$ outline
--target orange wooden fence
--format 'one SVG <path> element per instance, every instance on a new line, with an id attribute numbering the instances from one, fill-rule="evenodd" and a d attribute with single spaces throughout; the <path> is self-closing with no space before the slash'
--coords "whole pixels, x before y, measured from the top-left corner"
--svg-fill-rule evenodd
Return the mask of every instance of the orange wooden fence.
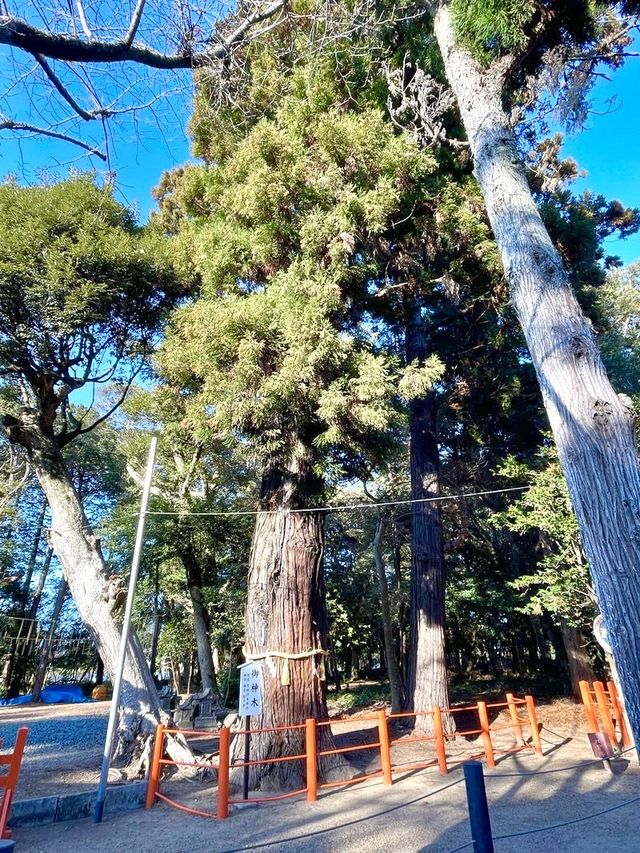
<path id="1" fill-rule="evenodd" d="M 620 742 L 625 749 L 632 745 L 619 698 L 615 684 L 611 681 L 605 683 L 596 681 L 590 684 L 587 680 L 579 682 L 580 691 L 587 721 L 587 728 L 590 733 L 604 732 L 608 735 L 612 745 L 616 747 Z"/>
<path id="2" fill-rule="evenodd" d="M 251 730 L 250 735 L 269 731 L 304 730 L 305 752 L 296 755 L 243 762 L 230 760 L 231 736 L 238 737 L 247 734 L 246 730 L 234 731 L 223 727 L 218 732 L 184 731 L 159 724 L 157 728 L 145 806 L 150 809 L 158 799 L 188 813 L 221 819 L 228 817 L 229 804 L 243 802 L 262 803 L 306 794 L 307 802 L 315 802 L 320 788 L 343 786 L 378 777 L 387 785 L 393 784 L 393 772 L 413 770 L 437 765 L 442 774 L 449 772 L 451 759 L 446 752 L 447 739 L 480 734 L 485 758 L 489 767 L 495 767 L 495 753 L 504 754 L 529 749 L 542 756 L 542 750 L 534 700 L 531 695 L 520 699 L 508 693 L 504 702 L 490 703 L 480 702 L 464 707 L 388 714 L 382 709 L 375 714 L 323 721 L 308 719 L 304 724 Z M 192 808 L 179 803 L 160 791 L 162 769 L 166 766 L 188 766 L 211 771 L 212 765 L 208 762 L 181 762 L 164 757 L 166 736 L 180 735 L 186 738 L 205 738 L 218 744 L 216 772 L 218 776 L 215 810 L 208 811 Z M 288 761 L 304 762 L 306 769 L 306 787 L 276 795 L 245 800 L 234 800 L 229 797 L 229 770 Z M 358 775 L 352 779 L 333 782 L 318 782 L 318 759 L 330 755 L 361 750 L 375 750 L 379 752 L 381 769 Z M 373 743 L 328 749 L 318 749 L 318 729 L 335 724 L 376 721 L 377 738 Z M 433 742 L 437 758 L 425 762 L 399 765 L 392 763 L 392 750 L 394 746 L 419 742 Z M 389 727 L 397 719 L 431 716 L 433 733 L 394 737 Z M 447 734 L 443 716 L 460 713 L 477 713 L 480 727 Z M 518 745 L 511 749 L 497 749 L 493 741 L 493 734 L 504 729 L 513 730 Z M 509 710 L 510 723 L 497 725 L 489 723 L 489 709 Z M 529 741 L 524 736 L 524 728 L 529 729 Z"/>
<path id="3" fill-rule="evenodd" d="M 0 788 L 3 792 L 0 802 L 0 839 L 10 839 L 12 834 L 8 826 L 15 787 L 17 783 L 23 754 L 29 730 L 25 726 L 18 729 L 13 751 L 0 755 L 0 766 L 8 767 L 7 772 L 0 776 Z"/>

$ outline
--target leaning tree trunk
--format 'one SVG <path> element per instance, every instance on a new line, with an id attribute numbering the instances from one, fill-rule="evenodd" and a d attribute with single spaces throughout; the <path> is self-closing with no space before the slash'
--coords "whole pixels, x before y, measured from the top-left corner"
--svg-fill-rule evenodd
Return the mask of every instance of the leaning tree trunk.
<path id="1" fill-rule="evenodd" d="M 120 639 L 120 628 L 114 616 L 116 601 L 114 591 L 98 540 L 87 521 L 56 442 L 27 420 L 26 416 L 21 425 L 12 420 L 7 422 L 9 437 L 26 448 L 37 477 L 49 504 L 51 516 L 50 544 L 59 561 L 80 616 L 91 635 L 112 681 L 115 675 Z M 138 736 L 152 731 L 159 717 L 160 708 L 156 689 L 138 638 L 132 630 L 125 662 L 121 699 L 123 710 L 118 731 L 118 752 L 125 754 L 131 751 Z"/>
<path id="2" fill-rule="evenodd" d="M 438 502 L 423 500 L 439 496 L 439 459 L 436 422 L 437 410 L 435 394 L 431 393 L 411 401 L 410 406 L 410 465 L 412 509 L 411 546 L 410 629 L 406 695 L 407 706 L 416 711 L 429 711 L 435 706 L 447 709 L 449 705 L 445 643 L 445 589 L 446 579 L 440 506 Z M 408 364 L 417 359 L 422 363 L 427 355 L 423 321 L 417 300 L 409 307 L 410 315 L 406 330 L 406 358 Z M 430 734 L 433 730 L 433 719 L 430 715 L 416 716 L 415 727 Z M 445 713 L 442 720 L 446 731 L 452 732 L 456 729 L 452 715 Z"/>
<path id="3" fill-rule="evenodd" d="M 519 318 L 536 372 L 579 527 L 625 696 L 635 743 L 640 743 L 640 514 L 640 467 L 637 452 L 632 404 L 613 390 L 599 355 L 591 325 L 582 312 L 570 286 L 566 272 L 535 205 L 511 127 L 502 104 L 502 81 L 498 64 L 483 70 L 454 40 L 448 4 L 437 4 L 434 26 L 447 77 L 455 95 L 473 155 L 475 170 L 510 287 L 511 299 Z"/>
<path id="4" fill-rule="evenodd" d="M 292 499 L 283 494 L 289 489 L 278 484 L 262 503 L 274 509 L 257 515 L 250 558 L 246 620 L 245 656 L 247 661 L 256 661 L 262 665 L 262 713 L 251 718 L 252 729 L 264 729 L 303 724 L 307 718 L 327 720 L 326 691 L 327 620 L 323 566 L 324 532 L 323 515 L 317 511 L 299 512 L 292 510 Z M 266 731 L 251 736 L 251 760 L 261 760 L 305 753 L 304 728 Z M 250 787 L 268 790 L 299 788 L 305 785 L 304 761 L 287 761 L 251 767 Z M 328 777 L 347 769 L 343 761 L 326 757 L 319 762 L 320 773 Z M 318 728 L 318 749 L 329 749 L 334 742 L 328 725 Z M 269 483 L 271 475 L 265 474 L 264 482 Z"/>

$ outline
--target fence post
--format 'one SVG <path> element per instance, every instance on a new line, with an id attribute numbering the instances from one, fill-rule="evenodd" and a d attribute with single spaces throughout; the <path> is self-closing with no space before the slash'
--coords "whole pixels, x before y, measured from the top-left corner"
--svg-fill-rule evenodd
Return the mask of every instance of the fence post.
<path id="1" fill-rule="evenodd" d="M 610 739 L 612 747 L 616 748 L 617 740 L 616 733 L 611 714 L 602 682 L 596 681 L 593 685 L 595 695 L 604 730 Z"/>
<path id="2" fill-rule="evenodd" d="M 305 736 L 307 794 L 307 802 L 310 803 L 316 802 L 317 798 L 317 727 L 316 720 L 312 718 L 306 719 Z"/>
<path id="3" fill-rule="evenodd" d="M 487 764 L 488 767 L 492 768 L 496 767 L 491 736 L 487 708 L 485 702 L 479 701 L 477 705 L 480 723 L 482 737 Z"/>
<path id="4" fill-rule="evenodd" d="M 531 733 L 531 737 L 533 742 L 535 752 L 539 755 L 543 755 L 542 745 L 540 737 L 534 698 L 530 695 L 526 695 L 525 698 Z"/>
<path id="5" fill-rule="evenodd" d="M 590 693 L 589 684 L 586 680 L 579 681 L 579 687 L 587 721 L 588 733 L 597 733 L 599 728 Z"/>
<path id="6" fill-rule="evenodd" d="M 381 763 L 383 774 L 383 780 L 385 785 L 392 785 L 392 771 L 390 747 L 390 743 L 387 718 L 384 710 L 377 711 L 377 722 L 379 738 Z"/>
<path id="7" fill-rule="evenodd" d="M 494 849 L 491 828 L 482 764 L 478 761 L 470 761 L 463 764 L 467 800 L 474 853 L 494 853 Z"/>
<path id="8" fill-rule="evenodd" d="M 217 819 L 228 819 L 229 789 L 230 742 L 230 729 L 224 726 L 220 729 L 219 738 L 219 755 L 218 778 L 217 805 Z"/>
<path id="9" fill-rule="evenodd" d="M 619 727 L 621 738 L 622 746 L 626 749 L 632 746 L 627 728 L 624 714 L 619 699 L 616 686 L 613 681 L 608 681 L 607 685 L 615 717 Z"/>
<path id="10" fill-rule="evenodd" d="M 445 743 L 444 730 L 442 720 L 442 709 L 438 706 L 433 706 L 433 717 L 436 749 L 439 771 L 442 775 L 446 775 L 448 772 Z"/>
<path id="11" fill-rule="evenodd" d="M 147 790 L 145 808 L 149 809 L 154 805 L 155 799 L 159 784 L 160 774 L 160 761 L 163 753 L 164 741 L 164 725 L 160 722 L 156 728 L 155 739 Z"/>
<path id="12" fill-rule="evenodd" d="M 506 698 L 512 723 L 516 734 L 516 738 L 521 744 L 525 745 L 521 722 L 518 716 L 516 704 L 515 703 L 513 693 L 507 693 Z"/>

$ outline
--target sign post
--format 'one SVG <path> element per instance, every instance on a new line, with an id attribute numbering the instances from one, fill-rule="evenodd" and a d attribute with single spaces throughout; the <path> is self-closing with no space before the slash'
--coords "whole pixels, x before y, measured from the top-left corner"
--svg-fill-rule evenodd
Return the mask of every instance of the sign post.
<path id="1" fill-rule="evenodd" d="M 250 738 L 250 730 L 251 716 L 261 713 L 262 707 L 262 676 L 261 665 L 255 662 L 249 662 L 240 666 L 239 716 L 244 718 L 245 737 L 244 750 L 243 799 L 248 800 L 249 778 Z"/>

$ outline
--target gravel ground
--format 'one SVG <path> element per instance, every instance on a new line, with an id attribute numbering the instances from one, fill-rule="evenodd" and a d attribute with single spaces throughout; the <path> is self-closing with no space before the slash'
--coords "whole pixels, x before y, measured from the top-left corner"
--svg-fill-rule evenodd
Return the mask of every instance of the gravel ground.
<path id="1" fill-rule="evenodd" d="M 82 704 L 62 705 L 0 706 L 0 734 L 5 748 L 11 748 L 18 728 L 24 725 L 30 729 L 15 797 L 16 800 L 39 796 L 68 794 L 90 789 L 97 784 L 109 709 L 109 702 L 90 702 Z"/>
<path id="2" fill-rule="evenodd" d="M 46 853 L 69 850 L 156 853 L 237 853 L 244 850 L 282 851 L 288 853 L 375 853 L 381 851 L 449 853 L 469 841 L 464 785 L 459 768 L 444 778 L 431 769 L 419 772 L 396 772 L 392 788 L 385 788 L 378 779 L 322 793 L 317 804 L 310 805 L 300 799 L 234 810 L 229 820 L 219 822 L 191 816 L 160 803 L 148 812 L 138 811 L 108 816 L 102 825 L 79 821 L 14 831 L 18 850 Z M 542 759 L 528 752 L 509 757 L 486 775 L 494 836 L 528 833 L 496 842 L 496 853 L 515 851 L 545 851 L 553 844 L 559 853 L 638 853 L 640 849 L 640 801 L 624 805 L 640 795 L 640 768 L 622 760 L 613 776 L 598 763 L 587 763 L 592 756 L 584 734 L 581 708 L 568 701 L 539 707 L 545 755 Z M 96 702 L 83 705 L 0 707 L 0 735 L 9 747 L 19 725 L 28 725 L 30 733 L 16 798 L 92 790 L 96 787 L 109 704 Z M 214 808 L 215 792 L 207 786 L 176 780 L 163 783 L 164 789 L 186 805 L 203 809 Z M 375 739 L 375 732 L 362 732 L 373 725 L 354 720 L 342 725 L 339 740 L 345 745 Z M 417 744 L 401 743 L 394 750 L 394 762 L 399 765 L 416 759 Z M 352 753 L 361 770 L 375 770 L 377 751 Z M 477 750 L 475 744 L 451 743 L 450 756 L 459 749 L 458 761 Z M 529 830 L 578 819 L 603 812 L 586 821 L 531 834 Z M 534 776 L 507 775 L 542 771 L 555 771 Z"/>
<path id="3" fill-rule="evenodd" d="M 192 853 L 206 850 L 212 853 L 239 853 L 243 851 L 276 851 L 284 853 L 376 853 L 381 850 L 402 853 L 449 853 L 470 841 L 462 773 L 458 769 L 445 778 L 430 770 L 404 776 L 387 789 L 377 780 L 328 792 L 311 806 L 302 800 L 266 804 L 254 808 L 236 809 L 227 821 L 216 821 L 190 816 L 159 803 L 151 810 L 114 815 L 98 826 L 87 820 L 16 831 L 17 848 L 42 853 L 71 850 L 117 853 L 134 850 L 144 853 Z M 564 771 L 568 765 L 589 760 L 587 743 L 581 738 L 556 745 L 543 759 L 526 752 L 506 760 L 485 775 L 494 837 L 519 833 L 577 819 L 619 806 L 640 795 L 640 769 L 621 760 L 618 774 L 610 775 L 599 762 Z M 627 853 L 640 850 L 640 810 L 635 802 L 588 820 L 545 831 L 495 841 L 496 852 L 565 850 L 571 853 Z M 194 792 L 185 782 L 181 802 L 203 807 L 203 791 Z M 542 770 L 562 772 L 508 776 Z"/>

